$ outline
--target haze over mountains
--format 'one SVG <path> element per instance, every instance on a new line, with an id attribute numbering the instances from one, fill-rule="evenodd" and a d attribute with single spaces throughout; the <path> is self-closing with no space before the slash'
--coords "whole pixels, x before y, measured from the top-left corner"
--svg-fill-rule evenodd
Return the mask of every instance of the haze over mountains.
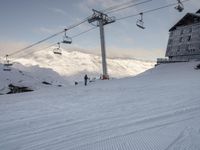
<path id="1" fill-rule="evenodd" d="M 101 71 L 102 73 L 101 57 L 93 54 L 89 54 L 77 51 L 71 51 L 63 50 L 62 48 L 62 55 L 57 55 L 53 54 L 52 50 L 40 51 L 34 53 L 30 55 L 28 55 L 24 58 L 20 58 L 16 60 L 15 61 L 19 62 L 25 66 L 31 66 L 38 65 L 41 67 L 46 68 L 50 68 L 59 74 L 64 77 L 69 81 L 79 80 L 83 80 L 82 79 L 85 73 L 92 77 L 100 77 Z M 155 62 L 137 60 L 135 59 L 125 59 L 115 58 L 117 59 L 111 58 L 113 59 L 107 59 L 108 67 L 108 72 L 110 76 L 110 77 L 119 78 L 130 76 L 133 76 L 145 71 L 146 70 L 152 68 L 155 64 Z"/>
<path id="2" fill-rule="evenodd" d="M 91 79 L 95 78 L 98 79 L 102 73 L 101 57 L 93 54 L 89 54 L 77 51 L 68 51 L 62 49 L 62 55 L 55 55 L 52 50 L 38 51 L 28 55 L 24 53 L 21 54 L 20 57 L 10 60 L 13 62 L 13 66 L 11 67 L 11 71 L 7 72 L 8 71 L 3 71 L 4 66 L 3 65 L 3 58 L 0 67 L 0 77 L 1 81 L 0 88 L 0 93 L 4 94 L 9 92 L 8 84 L 13 84 L 17 86 L 25 86 L 30 88 L 34 90 L 47 86 L 41 83 L 44 82 L 48 82 L 53 86 L 57 86 L 61 85 L 64 86 L 73 85 L 75 81 L 78 82 L 83 82 L 83 77 L 86 73 Z M 121 78 L 136 75 L 144 71 L 153 67 L 155 63 L 154 62 L 137 60 L 133 59 L 123 59 L 115 58 L 117 59 L 111 58 L 113 59 L 107 59 L 108 65 L 108 71 L 111 78 Z"/>

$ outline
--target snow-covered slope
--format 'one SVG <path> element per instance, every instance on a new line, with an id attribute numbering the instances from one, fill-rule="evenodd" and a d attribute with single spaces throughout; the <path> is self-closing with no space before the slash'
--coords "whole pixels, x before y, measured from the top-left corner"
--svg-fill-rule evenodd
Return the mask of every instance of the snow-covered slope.
<path id="1" fill-rule="evenodd" d="M 54 87 L 45 88 L 34 92 L 12 95 L 6 95 L 0 96 L 0 149 L 5 150 L 101 150 L 189 150 L 200 150 L 200 130 L 200 71 L 194 68 L 198 62 L 190 63 L 179 63 L 160 65 L 138 76 L 124 79 L 92 82 L 86 87 L 80 84 L 76 86 L 58 88 Z"/>
<path id="2" fill-rule="evenodd" d="M 102 71 L 101 58 L 98 56 L 91 54 L 84 53 L 76 51 L 72 51 L 62 50 L 62 55 L 56 55 L 50 50 L 43 51 L 45 50 L 42 51 L 38 51 L 30 55 L 28 55 L 24 58 L 23 59 L 21 58 L 14 61 L 16 61 L 21 63 L 26 66 L 39 65 L 40 67 L 49 68 L 53 69 L 54 71 L 67 78 L 67 80 L 72 82 L 72 83 L 77 80 L 82 82 L 84 74 L 88 74 L 91 77 L 97 77 L 99 78 Z M 110 76 L 116 78 L 120 78 L 129 76 L 133 76 L 145 71 L 146 70 L 151 68 L 155 66 L 155 62 L 145 61 L 136 60 L 132 59 L 108 59 L 108 71 Z"/>
<path id="3" fill-rule="evenodd" d="M 8 87 L 9 84 L 12 84 L 16 86 L 28 87 L 33 90 L 35 90 L 46 87 L 46 85 L 41 82 L 44 82 L 49 83 L 53 86 L 58 86 L 62 85 L 63 86 L 68 85 L 67 81 L 65 80 L 58 74 L 51 69 L 44 68 L 40 68 L 39 66 L 26 67 L 16 62 L 13 68 L 12 66 L 10 71 L 4 71 L 4 67 L 5 68 L 3 64 L 0 64 L 0 94 L 5 94 L 9 92 L 10 91 Z"/>

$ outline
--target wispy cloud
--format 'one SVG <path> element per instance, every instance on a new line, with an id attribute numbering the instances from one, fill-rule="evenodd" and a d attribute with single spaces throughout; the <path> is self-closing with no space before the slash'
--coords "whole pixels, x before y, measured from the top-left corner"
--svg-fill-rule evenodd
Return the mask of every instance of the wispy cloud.
<path id="1" fill-rule="evenodd" d="M 99 4 L 102 8 L 106 8 L 106 7 L 115 5 L 121 3 L 125 2 L 125 0 L 87 0 L 87 5 L 90 6 L 99 6 Z"/>
<path id="2" fill-rule="evenodd" d="M 1 41 L 0 44 L 0 58 L 1 58 L 0 62 L 2 62 L 5 56 L 6 55 L 8 54 L 9 55 L 14 53 L 16 54 L 10 56 L 11 60 L 12 60 L 18 57 L 20 58 L 26 56 L 26 57 L 31 55 L 34 51 L 35 52 L 39 50 L 42 50 L 50 45 L 52 45 L 52 43 L 42 43 L 37 46 L 27 49 L 24 50 L 17 53 L 14 52 L 16 52 L 26 47 L 32 43 L 17 41 Z"/>
<path id="3" fill-rule="evenodd" d="M 127 48 L 122 48 L 111 46 L 109 48 L 109 45 L 106 49 L 107 57 L 110 58 L 132 58 L 146 60 L 151 60 L 155 61 L 157 58 L 161 58 L 165 57 L 165 50 L 161 49 L 152 49 L 134 48 L 135 49 Z M 78 45 L 74 44 L 72 47 L 68 47 L 68 50 L 74 50 L 83 52 L 88 53 L 89 53 L 101 56 L 101 52 L 100 48 L 90 48 L 86 49 L 82 48 Z"/>
<path id="4" fill-rule="evenodd" d="M 0 44 L 0 56 L 2 57 L 6 55 L 7 54 L 9 54 L 18 50 L 22 48 L 23 48 L 29 44 L 25 42 L 19 42 L 21 41 L 18 42 L 14 41 L 16 42 L 12 41 L 1 41 Z"/>
<path id="5" fill-rule="evenodd" d="M 96 9 L 104 9 L 115 5 L 120 4 L 124 2 L 126 2 L 126 0 L 87 0 L 78 4 L 81 11 L 82 10 L 84 12 L 88 12 L 92 10 L 93 8 Z"/>
<path id="6" fill-rule="evenodd" d="M 49 10 L 53 12 L 61 15 L 68 16 L 67 12 L 59 8 L 49 8 Z"/>
<path id="7" fill-rule="evenodd" d="M 133 58 L 147 60 L 156 60 L 156 58 L 163 57 L 164 57 L 165 53 L 165 50 L 159 49 L 146 49 L 138 48 L 133 49 L 129 48 L 120 48 L 112 46 L 113 47 L 107 47 L 106 49 L 107 53 L 107 57 L 112 58 Z M 4 41 L 5 42 L 0 42 L 0 57 L 4 57 L 7 54 L 9 54 L 18 50 L 25 47 L 31 43 L 7 41 L 6 42 Z M 68 50 L 85 52 L 86 53 L 90 53 L 98 55 L 101 55 L 101 51 L 100 48 L 84 49 L 82 48 L 78 45 L 74 44 L 74 45 L 67 48 Z M 48 43 L 43 43 L 43 44 L 28 50 L 26 50 L 19 54 L 19 57 L 22 56 L 27 53 L 31 53 L 38 50 L 42 50 L 42 48 L 46 47 L 52 44 Z"/>
<path id="8" fill-rule="evenodd" d="M 59 30 L 55 29 L 51 29 L 53 28 L 49 29 L 51 28 L 41 27 L 38 29 L 36 29 L 36 32 L 39 33 L 43 33 L 52 34 L 56 32 L 57 31 Z"/>
<path id="9" fill-rule="evenodd" d="M 112 57 L 116 58 L 114 57 L 125 58 L 133 58 L 149 60 L 156 60 L 156 59 L 161 57 L 161 58 L 165 56 L 165 50 L 159 49 L 154 49 L 152 50 L 139 48 L 137 49 L 120 48 L 114 47 L 108 47 L 107 50 L 108 57 L 109 57 L 113 58 Z"/>
<path id="10" fill-rule="evenodd" d="M 33 30 L 34 33 L 43 34 L 54 34 L 66 28 L 65 26 L 61 26 L 54 28 L 44 27 L 40 27 Z"/>

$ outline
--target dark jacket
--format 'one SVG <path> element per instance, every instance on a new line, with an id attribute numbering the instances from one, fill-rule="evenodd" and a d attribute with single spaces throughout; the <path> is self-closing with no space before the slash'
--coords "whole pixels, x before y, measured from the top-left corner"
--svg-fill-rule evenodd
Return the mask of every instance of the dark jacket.
<path id="1" fill-rule="evenodd" d="M 88 80 L 88 76 L 86 74 L 84 77 L 85 80 Z"/>

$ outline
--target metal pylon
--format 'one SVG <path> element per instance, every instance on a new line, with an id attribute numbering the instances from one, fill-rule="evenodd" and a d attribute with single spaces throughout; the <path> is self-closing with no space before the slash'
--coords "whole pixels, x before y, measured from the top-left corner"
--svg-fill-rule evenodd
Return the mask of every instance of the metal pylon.
<path id="1" fill-rule="evenodd" d="M 100 36 L 101 46 L 102 62 L 103 74 L 102 79 L 109 79 L 109 76 L 107 70 L 106 53 L 105 42 L 104 29 L 104 25 L 105 25 L 115 22 L 115 18 L 113 17 L 108 17 L 108 15 L 101 12 L 93 9 L 93 13 L 92 18 L 91 16 L 88 20 L 89 23 L 93 23 L 93 22 L 97 21 L 97 26 L 99 27 L 100 31 Z"/>

